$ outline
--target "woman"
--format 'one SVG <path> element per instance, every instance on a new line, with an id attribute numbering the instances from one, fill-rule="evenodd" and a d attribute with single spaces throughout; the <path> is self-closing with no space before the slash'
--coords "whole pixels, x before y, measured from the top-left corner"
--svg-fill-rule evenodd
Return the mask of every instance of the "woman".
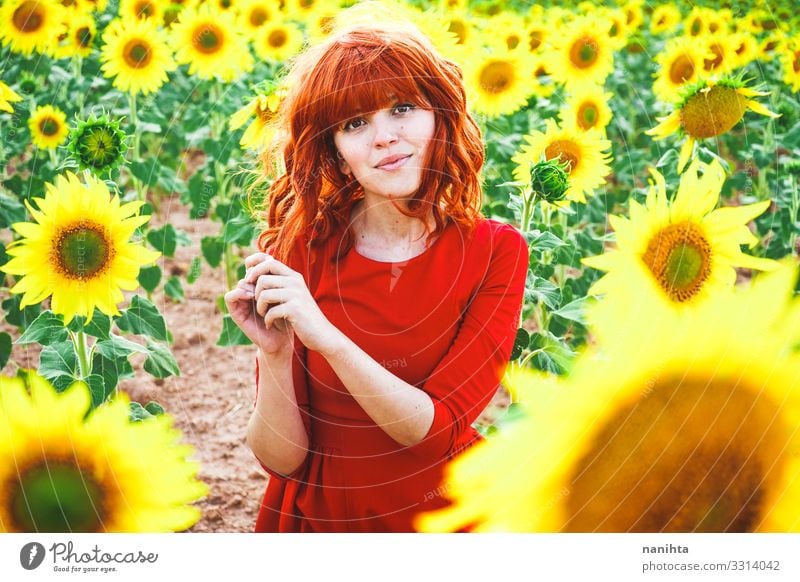
<path id="1" fill-rule="evenodd" d="M 492 398 L 507 365 L 518 325 L 528 263 L 527 244 L 515 228 L 481 217 L 480 172 L 484 157 L 480 132 L 466 108 L 461 72 L 455 64 L 442 58 L 416 29 L 397 25 L 354 27 L 309 50 L 294 64 L 281 108 L 285 173 L 270 186 L 267 229 L 259 237 L 260 252 L 246 258 L 247 275 L 225 296 L 232 318 L 258 347 L 256 406 L 248 427 L 247 443 L 270 476 L 255 531 L 334 532 L 411 531 L 414 514 L 445 506 L 439 484 L 445 462 L 481 438 L 471 425 Z"/>

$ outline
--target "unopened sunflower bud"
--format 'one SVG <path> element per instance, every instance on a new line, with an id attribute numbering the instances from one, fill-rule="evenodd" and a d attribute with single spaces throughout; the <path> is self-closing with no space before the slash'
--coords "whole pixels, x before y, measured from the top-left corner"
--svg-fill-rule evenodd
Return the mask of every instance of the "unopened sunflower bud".
<path id="1" fill-rule="evenodd" d="M 77 120 L 77 126 L 70 131 L 68 149 L 81 170 L 87 169 L 99 176 L 109 173 L 123 163 L 125 153 L 128 147 L 126 143 L 126 134 L 120 127 L 120 120 L 112 120 L 104 114 L 99 117 L 90 117 L 87 121 Z"/>
<path id="2" fill-rule="evenodd" d="M 549 202 L 557 202 L 563 200 L 569 187 L 569 181 L 567 168 L 567 164 L 561 162 L 557 159 L 541 160 L 531 167 L 530 176 L 530 181 L 533 192 L 540 198 Z"/>

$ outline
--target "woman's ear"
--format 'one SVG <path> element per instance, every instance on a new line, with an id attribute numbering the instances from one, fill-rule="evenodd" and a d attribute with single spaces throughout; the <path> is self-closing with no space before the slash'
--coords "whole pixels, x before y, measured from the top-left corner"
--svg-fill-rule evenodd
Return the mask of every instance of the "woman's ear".
<path id="1" fill-rule="evenodd" d="M 337 150 L 336 154 L 340 170 L 346 175 L 351 175 L 352 171 L 347 163 L 344 159 L 340 151 Z"/>

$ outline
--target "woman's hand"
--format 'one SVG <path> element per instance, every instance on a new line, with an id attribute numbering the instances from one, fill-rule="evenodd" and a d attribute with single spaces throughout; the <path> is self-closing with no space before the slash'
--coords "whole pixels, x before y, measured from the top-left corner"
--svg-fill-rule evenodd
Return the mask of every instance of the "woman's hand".
<path id="1" fill-rule="evenodd" d="M 324 353 L 333 349 L 341 334 L 329 321 L 321 311 L 311 294 L 301 274 L 266 253 L 257 253 L 244 259 L 248 270 L 244 281 L 255 285 L 256 312 L 264 318 L 267 331 L 288 321 L 289 326 L 308 349 Z"/>
<path id="2" fill-rule="evenodd" d="M 292 330 L 288 328 L 282 320 L 268 328 L 262 315 L 257 312 L 255 298 L 255 284 L 247 283 L 245 279 L 241 279 L 235 288 L 225 294 L 224 299 L 232 319 L 248 338 L 266 354 L 273 354 L 284 351 L 290 351 L 293 347 L 293 335 Z"/>

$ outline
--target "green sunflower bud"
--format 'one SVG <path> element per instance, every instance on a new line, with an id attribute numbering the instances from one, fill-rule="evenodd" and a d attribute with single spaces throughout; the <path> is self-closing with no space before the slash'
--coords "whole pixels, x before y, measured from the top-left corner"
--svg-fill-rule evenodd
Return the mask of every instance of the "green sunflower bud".
<path id="1" fill-rule="evenodd" d="M 531 167 L 530 178 L 531 187 L 536 196 L 548 202 L 557 202 L 563 200 L 569 187 L 567 164 L 556 159 L 539 161 Z"/>
<path id="2" fill-rule="evenodd" d="M 126 135 L 120 127 L 120 120 L 112 120 L 104 114 L 99 117 L 92 116 L 87 121 L 77 120 L 77 126 L 71 129 L 68 146 L 71 156 L 77 163 L 81 170 L 87 169 L 98 176 L 108 174 L 124 162 L 124 156 L 128 146 L 126 142 Z"/>

